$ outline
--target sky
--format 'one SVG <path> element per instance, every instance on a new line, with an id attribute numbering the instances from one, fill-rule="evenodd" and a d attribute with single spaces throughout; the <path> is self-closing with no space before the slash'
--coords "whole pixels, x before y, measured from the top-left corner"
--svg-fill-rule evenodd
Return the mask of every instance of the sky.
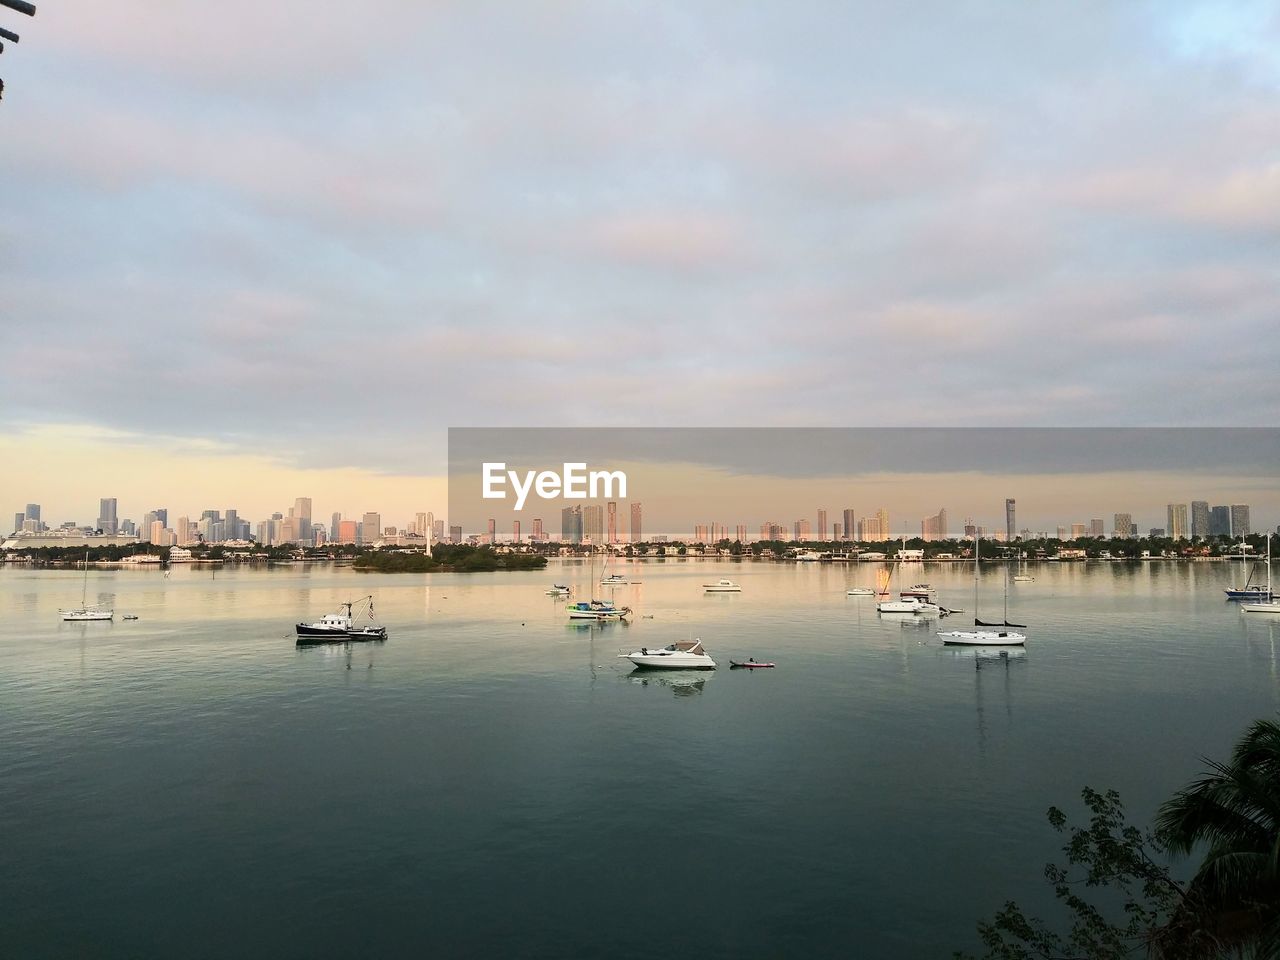
<path id="1" fill-rule="evenodd" d="M 234 505 L 253 518 L 310 494 L 318 512 L 441 510 L 448 426 L 1271 426 L 1280 418 L 1280 7 L 1258 2 L 723 2 L 465 3 L 374 0 L 355 5 L 46 0 L 33 20 L 0 9 L 0 23 L 23 36 L 0 57 L 6 93 L 0 107 L 0 356 L 0 505 L 44 501 L 58 518 L 92 519 L 100 496 L 119 495 L 122 515 Z"/>

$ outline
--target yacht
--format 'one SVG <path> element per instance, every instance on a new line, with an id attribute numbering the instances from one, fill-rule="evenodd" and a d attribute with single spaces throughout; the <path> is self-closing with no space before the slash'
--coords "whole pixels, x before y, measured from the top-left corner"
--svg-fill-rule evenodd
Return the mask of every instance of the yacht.
<path id="1" fill-rule="evenodd" d="M 901 599 L 916 598 L 931 602 L 934 598 L 934 593 L 930 584 L 917 583 L 908 589 L 900 590 L 900 595 Z"/>
<path id="2" fill-rule="evenodd" d="M 113 609 L 105 609 L 95 606 L 91 607 L 87 605 L 87 578 L 89 562 L 89 553 L 87 550 L 84 562 L 84 577 L 82 587 L 82 603 L 80 608 L 59 611 L 62 620 L 72 622 L 99 621 L 113 621 L 114 613 Z"/>
<path id="3" fill-rule="evenodd" d="M 553 584 L 551 588 L 545 591 L 545 596 L 558 597 L 565 597 L 570 595 L 571 591 L 570 587 L 566 585 Z"/>
<path id="4" fill-rule="evenodd" d="M 1027 639 L 1025 635 L 1010 631 L 953 631 L 937 633 L 945 645 L 987 646 L 1024 645 Z"/>
<path id="5" fill-rule="evenodd" d="M 620 654 L 618 658 L 630 660 L 636 667 L 663 669 L 688 669 L 711 670 L 716 668 L 716 662 L 706 653 L 700 638 L 687 641 L 679 641 L 659 649 L 643 648 L 630 654 Z"/>
<path id="6" fill-rule="evenodd" d="M 940 613 L 940 605 L 912 596 L 895 601 L 890 600 L 879 602 L 877 606 L 877 611 L 883 613 Z"/>
<path id="7" fill-rule="evenodd" d="M 708 593 L 734 593 L 741 592 L 741 586 L 738 584 L 728 579 L 721 579 L 715 583 L 709 583 L 703 584 L 704 591 Z"/>
<path id="8" fill-rule="evenodd" d="M 599 581 L 601 585 L 610 586 L 627 585 L 631 582 L 627 576 L 623 574 L 611 574 L 604 577 Z"/>
<path id="9" fill-rule="evenodd" d="M 847 596 L 875 596 L 876 592 L 872 588 L 866 587 L 855 587 L 847 590 L 846 593 Z"/>

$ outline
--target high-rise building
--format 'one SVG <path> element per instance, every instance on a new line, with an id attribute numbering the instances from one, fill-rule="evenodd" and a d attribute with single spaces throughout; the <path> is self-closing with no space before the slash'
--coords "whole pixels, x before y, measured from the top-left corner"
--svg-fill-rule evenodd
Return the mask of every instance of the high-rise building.
<path id="1" fill-rule="evenodd" d="M 858 521 L 858 533 L 857 540 L 865 542 L 880 542 L 888 539 L 888 532 L 882 517 L 886 512 L 882 510 L 878 510 L 876 516 L 867 516 Z"/>
<path id="2" fill-rule="evenodd" d="M 607 505 L 607 542 L 610 544 L 615 544 L 619 542 L 617 525 L 617 501 L 609 501 Z"/>
<path id="3" fill-rule="evenodd" d="M 876 512 L 876 516 L 879 522 L 880 536 L 880 540 L 888 540 L 891 536 L 891 529 L 889 515 L 886 509 L 880 507 Z"/>
<path id="4" fill-rule="evenodd" d="M 100 508 L 97 526 L 104 534 L 115 535 L 118 529 L 117 508 L 117 498 L 101 498 L 100 503 Z"/>
<path id="5" fill-rule="evenodd" d="M 41 520 L 41 505 L 34 503 L 27 503 L 25 509 L 24 520 L 35 520 L 38 524 Z"/>
<path id="6" fill-rule="evenodd" d="M 1136 534 L 1131 514 L 1127 513 L 1116 513 L 1114 516 L 1114 536 L 1118 538 L 1127 539 L 1133 538 Z"/>
<path id="7" fill-rule="evenodd" d="M 22 531 L 25 520 L 26 520 L 25 513 L 15 513 L 14 520 L 13 532 L 18 532 Z"/>
<path id="8" fill-rule="evenodd" d="M 487 522 L 486 538 L 485 542 L 489 544 L 494 544 L 497 542 L 496 527 L 496 518 L 490 518 Z"/>
<path id="9" fill-rule="evenodd" d="M 1065 541 L 1069 539 L 1069 530 L 1067 527 L 1059 525 L 1056 529 L 1056 537 L 1058 540 Z"/>
<path id="10" fill-rule="evenodd" d="M 1006 537 L 1009 542 L 1013 541 L 1016 536 L 1016 500 L 1013 498 L 1007 498 L 1005 502 L 1006 520 Z"/>
<path id="11" fill-rule="evenodd" d="M 1186 504 L 1167 504 L 1167 535 L 1174 540 L 1180 540 L 1187 539 L 1189 531 L 1188 518 L 1188 509 Z"/>
<path id="12" fill-rule="evenodd" d="M 1070 539 L 1075 540 L 1084 536 L 1086 531 L 1085 525 L 1082 523 L 1072 523 L 1070 530 Z"/>
<path id="13" fill-rule="evenodd" d="M 856 518 L 853 508 L 845 508 L 842 512 L 842 532 L 845 540 L 853 540 L 856 536 Z"/>
<path id="14" fill-rule="evenodd" d="M 432 534 L 433 540 L 440 540 L 444 539 L 444 520 L 436 520 L 434 522 Z"/>
<path id="15" fill-rule="evenodd" d="M 450 541 L 455 544 L 461 543 L 463 539 L 463 529 L 461 525 L 450 525 L 449 529 L 450 537 Z"/>
<path id="16" fill-rule="evenodd" d="M 176 520 L 174 527 L 175 543 L 179 546 L 184 546 L 191 542 L 190 531 L 191 524 L 188 517 L 182 516 Z M 211 542 L 211 538 L 206 538 L 206 540 Z"/>
<path id="17" fill-rule="evenodd" d="M 583 539 L 589 538 L 592 544 L 600 544 L 604 542 L 604 506 L 597 504 L 590 504 L 582 508 Z"/>
<path id="18" fill-rule="evenodd" d="M 531 539 L 534 541 L 541 541 L 545 540 L 543 522 L 542 518 L 534 518 L 532 522 L 532 530 Z"/>
<path id="19" fill-rule="evenodd" d="M 562 519 L 561 540 L 566 543 L 579 544 L 583 539 L 583 515 L 581 506 L 574 506 L 562 508 Z"/>
<path id="20" fill-rule="evenodd" d="M 295 499 L 295 504 L 291 514 L 296 519 L 295 530 L 295 537 L 300 543 L 311 544 L 312 540 L 312 499 L 308 497 L 299 497 Z"/>
<path id="21" fill-rule="evenodd" d="M 816 539 L 820 542 L 825 542 L 827 539 L 827 511 L 823 508 L 817 509 L 817 535 Z"/>
<path id="22" fill-rule="evenodd" d="M 742 523 L 736 524 L 735 539 L 737 542 L 745 544 L 747 542 L 746 525 Z"/>
<path id="23" fill-rule="evenodd" d="M 793 540 L 797 542 L 807 542 L 811 540 L 811 530 L 809 521 L 806 519 L 801 519 L 794 522 L 793 529 L 794 534 Z"/>
<path id="24" fill-rule="evenodd" d="M 1193 501 L 1191 505 L 1190 522 L 1190 534 L 1192 538 L 1207 538 L 1210 534 L 1210 507 L 1207 501 Z"/>
<path id="25" fill-rule="evenodd" d="M 632 543 L 643 542 L 642 529 L 642 503 L 633 501 L 630 505 L 631 516 L 630 539 Z"/>
<path id="26" fill-rule="evenodd" d="M 149 532 L 149 542 L 159 546 L 167 546 L 165 533 L 166 529 L 164 522 L 158 519 L 151 521 Z"/>
<path id="27" fill-rule="evenodd" d="M 371 511 L 364 513 L 360 523 L 359 540 L 361 544 L 372 544 L 380 540 L 381 522 L 380 513 Z"/>
<path id="28" fill-rule="evenodd" d="M 1209 536 L 1231 536 L 1231 526 L 1230 507 L 1223 505 L 1211 506 L 1209 521 Z"/>
<path id="29" fill-rule="evenodd" d="M 342 518 L 340 512 L 334 512 L 331 516 L 329 535 L 330 542 L 344 542 L 341 537 L 341 528 Z"/>
<path id="30" fill-rule="evenodd" d="M 938 514 L 924 519 L 921 524 L 921 530 L 922 538 L 927 541 L 946 539 L 947 535 L 947 513 L 945 508 L 941 508 Z"/>
<path id="31" fill-rule="evenodd" d="M 517 519 L 513 521 L 513 542 L 517 543 L 521 542 L 521 521 Z"/>
<path id="32" fill-rule="evenodd" d="M 415 518 L 413 532 L 421 537 L 430 537 L 430 524 L 428 520 L 429 515 L 425 512 L 417 512 Z"/>
<path id="33" fill-rule="evenodd" d="M 1248 505 L 1238 504 L 1233 504 L 1230 508 L 1231 533 L 1232 537 L 1243 537 L 1251 534 L 1250 509 Z"/>
<path id="34" fill-rule="evenodd" d="M 694 529 L 693 538 L 693 543 L 704 544 L 708 542 L 708 527 L 704 524 L 696 524 Z"/>
<path id="35" fill-rule="evenodd" d="M 1104 523 L 1102 518 L 1092 518 L 1090 522 L 1090 527 L 1089 536 L 1095 538 L 1103 538 L 1105 535 Z"/>
<path id="36" fill-rule="evenodd" d="M 358 542 L 358 532 L 359 522 L 354 520 L 345 520 L 339 519 L 337 526 L 337 535 L 335 538 L 336 542 L 346 544 L 354 544 Z"/>

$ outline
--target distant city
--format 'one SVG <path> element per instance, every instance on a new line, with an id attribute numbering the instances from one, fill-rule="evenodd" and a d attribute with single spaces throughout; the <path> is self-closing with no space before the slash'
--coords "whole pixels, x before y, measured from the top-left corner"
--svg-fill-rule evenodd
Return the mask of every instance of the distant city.
<path id="1" fill-rule="evenodd" d="M 499 530 L 496 518 L 488 520 L 484 531 L 466 531 L 424 510 L 402 524 L 384 526 L 380 512 L 365 512 L 358 520 L 333 513 L 327 523 L 315 522 L 311 497 L 299 497 L 289 509 L 253 523 L 232 508 L 203 510 L 199 517 L 181 515 L 171 521 L 167 507 L 147 511 L 139 521 L 119 518 L 117 498 L 101 498 L 99 515 L 92 525 L 67 520 L 52 528 L 42 519 L 40 503 L 29 503 L 14 515 L 12 534 L 0 542 L 0 550 L 32 547 L 149 544 L 162 547 L 201 545 L 322 547 L 329 544 L 406 547 L 428 547 L 437 542 L 457 544 L 544 543 L 615 545 L 628 543 L 682 541 L 698 544 L 768 541 L 805 543 L 848 542 L 881 543 L 901 537 L 929 541 L 979 537 L 1008 542 L 1055 539 L 1066 542 L 1087 538 L 1135 539 L 1143 536 L 1187 540 L 1221 537 L 1241 538 L 1254 533 L 1248 504 L 1213 505 L 1203 500 L 1165 505 L 1166 526 L 1139 530 L 1131 513 L 1113 513 L 1110 528 L 1100 516 L 1059 525 L 1053 530 L 1018 527 L 1016 499 L 1005 499 L 1003 526 L 990 528 L 969 518 L 954 526 L 945 508 L 921 520 L 904 522 L 901 531 L 893 531 L 888 510 L 882 507 L 858 517 L 853 508 L 844 508 L 836 518 L 824 508 L 817 508 L 814 519 L 802 518 L 787 522 L 767 521 L 756 527 L 740 522 L 731 527 L 719 521 L 696 525 L 685 534 L 644 534 L 643 503 L 631 501 L 620 511 L 618 501 L 562 508 L 558 532 L 548 530 L 542 518 L 532 518 L 527 532 L 516 519 L 509 531 Z"/>

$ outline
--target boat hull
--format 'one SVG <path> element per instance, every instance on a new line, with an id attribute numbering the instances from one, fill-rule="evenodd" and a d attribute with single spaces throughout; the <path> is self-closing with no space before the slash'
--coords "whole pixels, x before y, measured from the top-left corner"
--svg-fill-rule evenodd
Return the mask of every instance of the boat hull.
<path id="1" fill-rule="evenodd" d="M 1273 601 L 1269 602 L 1241 602 L 1240 609 L 1245 612 L 1252 613 L 1257 613 L 1280 614 L 1280 601 Z"/>
<path id="2" fill-rule="evenodd" d="M 708 656 L 702 655 L 663 654 L 655 653 L 645 654 L 637 653 L 623 657 L 639 668 L 671 670 L 715 670 L 717 665 L 714 660 Z"/>
<path id="3" fill-rule="evenodd" d="M 62 620 L 68 622 L 76 622 L 109 621 L 113 620 L 114 615 L 113 611 L 62 611 L 60 615 Z"/>
<path id="4" fill-rule="evenodd" d="M 1027 639 L 1025 635 L 1011 632 L 977 631 L 973 632 L 965 631 L 939 632 L 938 637 L 947 645 L 978 646 L 1019 646 L 1024 645 Z"/>
<path id="5" fill-rule="evenodd" d="M 1252 589 L 1250 590 L 1228 590 L 1224 591 L 1228 600 L 1241 601 L 1266 602 L 1276 599 L 1269 591 L 1262 589 Z"/>
<path id="6" fill-rule="evenodd" d="M 736 669 L 758 669 L 775 668 L 776 664 L 772 662 L 746 662 L 730 661 L 730 667 Z"/>

